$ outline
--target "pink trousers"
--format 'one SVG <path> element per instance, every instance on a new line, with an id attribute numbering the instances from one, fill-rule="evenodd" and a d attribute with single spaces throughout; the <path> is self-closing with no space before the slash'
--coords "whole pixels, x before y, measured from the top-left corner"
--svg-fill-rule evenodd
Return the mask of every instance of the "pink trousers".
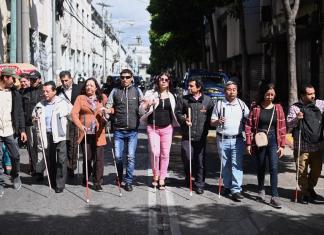
<path id="1" fill-rule="evenodd" d="M 164 180 L 166 178 L 168 166 L 169 164 L 169 158 L 172 140 L 173 129 L 172 125 L 163 128 L 155 127 L 155 131 L 154 133 L 153 125 L 148 125 L 147 128 L 148 137 L 149 145 L 149 152 L 151 160 L 151 165 L 153 172 L 154 177 L 159 177 L 160 180 Z"/>

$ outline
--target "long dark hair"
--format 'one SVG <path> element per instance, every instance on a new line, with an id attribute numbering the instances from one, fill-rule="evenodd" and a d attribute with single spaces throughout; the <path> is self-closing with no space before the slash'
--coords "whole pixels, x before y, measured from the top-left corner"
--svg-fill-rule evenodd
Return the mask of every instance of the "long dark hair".
<path id="1" fill-rule="evenodd" d="M 165 76 L 169 79 L 169 89 L 168 87 L 169 92 L 172 92 L 173 94 L 173 84 L 171 74 L 167 72 L 164 72 L 160 74 L 155 78 L 155 82 L 154 91 L 160 92 L 159 83 L 160 78 L 164 75 Z"/>
<path id="2" fill-rule="evenodd" d="M 264 97 L 265 93 L 271 89 L 275 90 L 275 85 L 273 83 L 267 82 L 262 82 L 259 87 L 259 91 L 257 99 L 257 104 L 261 105 L 261 104 L 264 99 Z M 276 96 L 274 100 L 275 102 L 276 98 Z"/>
<path id="3" fill-rule="evenodd" d="M 93 81 L 95 84 L 96 88 L 97 88 L 95 93 L 96 95 L 97 100 L 100 102 L 103 100 L 102 94 L 99 84 L 95 78 L 91 77 L 87 79 L 84 83 L 82 87 L 81 92 L 80 94 L 82 95 L 86 95 L 86 85 L 88 81 Z"/>

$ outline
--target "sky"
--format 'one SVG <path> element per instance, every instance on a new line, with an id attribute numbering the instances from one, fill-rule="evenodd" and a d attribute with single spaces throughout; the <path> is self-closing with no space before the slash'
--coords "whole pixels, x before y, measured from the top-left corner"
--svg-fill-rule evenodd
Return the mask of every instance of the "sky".
<path id="1" fill-rule="evenodd" d="M 112 7 L 107 8 L 109 16 L 111 13 L 111 18 L 110 20 L 115 29 L 121 28 L 119 29 L 124 33 L 121 33 L 121 41 L 123 45 L 131 44 L 136 42 L 135 37 L 140 36 L 142 40 L 144 46 L 150 46 L 148 33 L 150 26 L 150 14 L 145 10 L 149 4 L 149 0 L 93 0 L 92 3 L 96 8 L 101 15 L 102 10 L 101 6 L 96 4 L 102 2 Z M 126 23 L 117 23 L 120 21 L 127 21 L 130 20 L 135 23 L 131 26 Z"/>

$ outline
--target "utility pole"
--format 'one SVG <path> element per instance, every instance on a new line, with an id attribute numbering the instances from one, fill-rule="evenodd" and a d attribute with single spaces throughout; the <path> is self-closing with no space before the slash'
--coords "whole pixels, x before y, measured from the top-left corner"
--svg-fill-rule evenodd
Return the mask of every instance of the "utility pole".
<path id="1" fill-rule="evenodd" d="M 17 39 L 17 23 L 16 19 L 17 15 L 17 4 L 16 0 L 11 0 L 11 11 L 10 16 L 11 20 L 10 29 L 10 63 L 14 63 L 17 62 Z"/>
<path id="2" fill-rule="evenodd" d="M 106 13 L 107 15 L 107 10 L 104 15 L 104 9 L 107 7 L 111 7 L 111 5 L 105 4 L 103 0 L 100 4 L 99 2 L 98 5 L 102 7 L 102 38 L 103 56 L 103 82 L 107 82 L 105 81 L 106 77 L 106 47 L 107 41 L 106 41 L 105 18 Z"/>
<path id="3" fill-rule="evenodd" d="M 22 7 L 22 36 L 21 34 L 22 40 L 22 62 L 27 63 L 31 62 L 30 61 L 29 59 L 30 53 L 30 42 L 29 23 L 29 0 L 22 0 L 21 9 Z"/>
<path id="4" fill-rule="evenodd" d="M 22 4 L 21 0 L 17 0 L 16 5 L 17 8 L 16 9 L 17 14 L 16 15 L 17 29 L 16 27 L 17 33 L 17 39 L 16 37 L 17 45 L 17 61 L 18 63 L 22 62 L 22 36 L 21 38 L 22 30 Z"/>
<path id="5" fill-rule="evenodd" d="M 57 60 L 56 58 L 57 58 L 56 52 L 57 48 L 57 42 L 56 25 L 56 0 L 52 0 L 52 80 L 55 81 L 56 79 Z"/>

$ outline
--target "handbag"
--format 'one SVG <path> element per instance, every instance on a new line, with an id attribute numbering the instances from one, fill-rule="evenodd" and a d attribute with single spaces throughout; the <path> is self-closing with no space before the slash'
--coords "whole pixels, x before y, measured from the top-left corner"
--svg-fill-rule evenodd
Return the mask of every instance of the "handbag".
<path id="1" fill-rule="evenodd" d="M 273 119 L 275 108 L 274 106 L 271 118 L 269 125 L 269 126 L 266 133 L 264 132 L 257 132 L 254 137 L 255 138 L 255 142 L 257 147 L 264 147 L 268 145 L 268 138 L 267 136 L 271 126 Z"/>

